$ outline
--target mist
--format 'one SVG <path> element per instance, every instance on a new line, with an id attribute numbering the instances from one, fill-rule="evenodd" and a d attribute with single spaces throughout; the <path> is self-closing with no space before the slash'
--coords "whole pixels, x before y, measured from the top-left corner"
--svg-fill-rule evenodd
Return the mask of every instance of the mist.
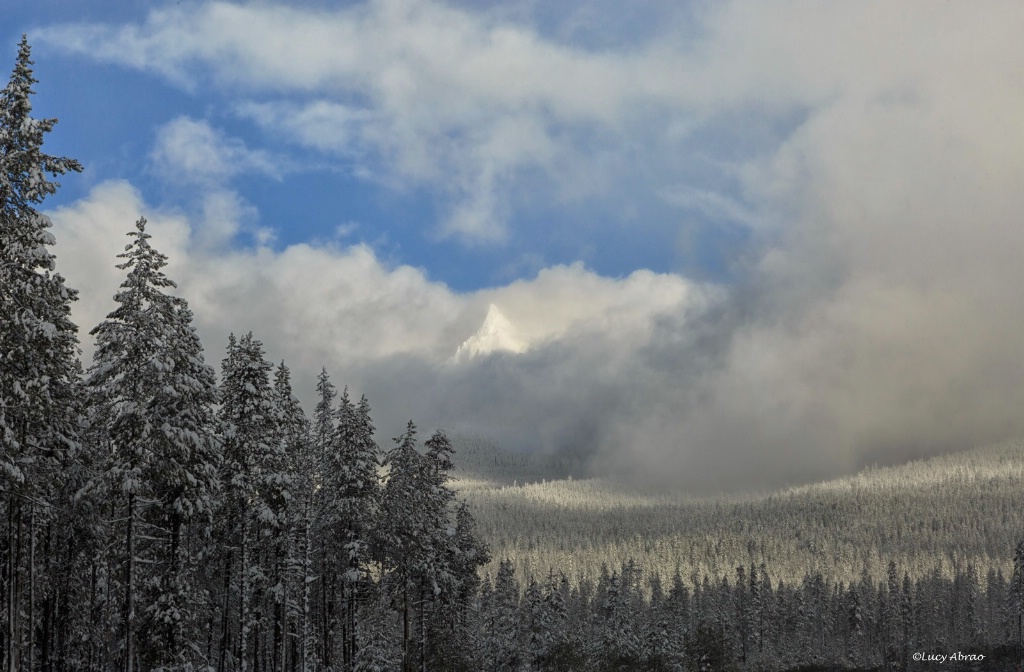
<path id="1" fill-rule="evenodd" d="M 1003 33 L 989 23 L 965 28 L 980 40 L 969 44 L 944 14 L 933 36 L 913 32 L 899 45 L 885 28 L 875 47 L 893 57 L 891 68 L 852 63 L 835 70 L 855 82 L 814 107 L 783 142 L 737 167 L 745 200 L 760 216 L 746 245 L 731 251 L 733 283 L 706 287 L 703 302 L 687 301 L 651 316 L 649 334 L 624 343 L 615 332 L 575 331 L 520 356 L 498 354 L 458 371 L 438 371 L 420 406 L 424 417 L 450 417 L 524 449 L 590 451 L 595 473 L 712 490 L 774 487 L 849 473 L 870 464 L 888 464 L 988 443 L 1024 434 L 1024 362 L 1020 337 L 1024 330 L 1023 286 L 1024 138 L 1017 121 L 1024 106 L 1024 89 L 1014 66 L 1024 54 L 1002 41 Z M 405 399 L 399 390 L 381 386 L 384 397 Z"/>

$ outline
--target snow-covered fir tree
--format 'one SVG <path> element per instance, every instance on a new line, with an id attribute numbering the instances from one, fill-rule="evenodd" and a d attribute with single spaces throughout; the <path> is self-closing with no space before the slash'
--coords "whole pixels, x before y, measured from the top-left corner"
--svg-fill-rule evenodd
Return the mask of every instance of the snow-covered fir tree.
<path id="1" fill-rule="evenodd" d="M 483 668 L 497 672 L 518 672 L 525 658 L 519 635 L 520 586 L 515 576 L 514 566 L 511 561 L 506 559 L 501 562 L 486 604 L 481 613 L 483 633 L 480 642 L 481 649 L 479 655 Z"/>
<path id="2" fill-rule="evenodd" d="M 609 577 L 603 590 L 599 591 L 600 596 L 597 606 L 592 634 L 591 659 L 595 669 L 613 671 L 633 669 L 640 667 L 643 663 L 642 642 L 636 628 L 638 614 L 634 610 L 633 592 L 635 576 L 632 568 L 621 575 L 613 570 Z"/>
<path id="3" fill-rule="evenodd" d="M 334 445 L 324 453 L 323 474 L 322 520 L 327 556 L 333 559 L 330 583 L 338 605 L 332 617 L 337 624 L 343 670 L 352 669 L 358 644 L 356 636 L 359 600 L 370 596 L 369 589 L 369 529 L 378 504 L 380 487 L 377 470 L 379 465 L 378 450 L 373 438 L 373 428 L 368 400 L 363 395 L 357 407 L 351 400 L 345 387 L 339 401 Z"/>
<path id="4" fill-rule="evenodd" d="M 454 623 L 465 626 L 471 604 L 480 587 L 479 568 L 490 562 L 490 548 L 481 537 L 468 505 L 465 501 L 461 501 L 456 505 L 454 544 L 454 556 L 451 561 L 451 569 L 457 582 L 457 589 L 453 597 Z"/>
<path id="5" fill-rule="evenodd" d="M 382 493 L 380 512 L 376 534 L 376 555 L 381 565 L 385 589 L 402 616 L 403 669 L 410 670 L 423 666 L 426 655 L 426 624 L 423 619 L 427 601 L 440 594 L 448 583 L 444 560 L 438 553 L 448 529 L 446 506 L 453 495 L 443 484 L 446 476 L 435 472 L 435 465 L 416 448 L 416 426 L 410 421 L 404 434 L 395 439 L 395 447 L 384 457 L 388 473 Z"/>
<path id="6" fill-rule="evenodd" d="M 221 471 L 223 495 L 219 516 L 223 591 L 221 598 L 221 641 L 219 655 L 221 669 L 237 669 L 245 672 L 254 666 L 265 664 L 270 655 L 273 627 L 272 619 L 274 596 L 271 581 L 275 563 L 274 552 L 280 538 L 287 535 L 286 525 L 292 478 L 284 445 L 278 440 L 276 403 L 269 379 L 272 364 L 265 359 L 262 343 L 248 333 L 239 340 L 230 336 L 227 356 L 223 362 L 219 412 L 224 450 Z"/>
<path id="7" fill-rule="evenodd" d="M 101 475 L 113 516 L 125 522 L 109 531 L 119 542 L 122 570 L 120 603 L 124 618 L 120 630 L 122 669 L 182 669 L 200 664 L 191 645 L 201 626 L 199 622 L 196 561 L 208 532 L 217 492 L 216 463 L 219 447 L 215 444 L 213 406 L 215 399 L 214 371 L 204 361 L 202 347 L 192 325 L 192 315 L 185 300 L 165 292 L 176 284 L 164 275 L 167 258 L 150 245 L 145 218 L 140 218 L 117 268 L 128 272 L 114 300 L 119 306 L 92 332 L 98 346 L 87 382 L 92 403 L 90 421 L 108 448 Z"/>
<path id="8" fill-rule="evenodd" d="M 353 672 L 392 672 L 400 668 L 402 659 L 399 634 L 393 611 L 388 608 L 383 599 L 370 599 L 359 605 L 359 614 L 356 631 L 357 645 L 354 657 Z"/>
<path id="9" fill-rule="evenodd" d="M 40 656 L 67 655 L 66 644 L 54 652 L 53 621 L 40 621 L 40 605 L 58 599 L 47 586 L 58 585 L 53 564 L 37 564 L 41 531 L 51 540 L 53 528 L 68 523 L 66 501 L 60 495 L 79 444 L 77 384 L 79 373 L 76 327 L 70 319 L 70 305 L 77 297 L 55 270 L 55 258 L 49 249 L 56 241 L 48 229 L 52 222 L 35 208 L 60 185 L 48 177 L 82 169 L 78 161 L 42 152 L 44 137 L 57 121 L 32 117 L 33 74 L 30 47 L 23 35 L 10 79 L 0 93 L 0 512 L 7 527 L 0 550 L 3 563 L 2 658 L 7 671 L 35 665 Z M 43 622 L 50 629 L 39 632 Z"/>
<path id="10" fill-rule="evenodd" d="M 308 603 L 306 596 L 307 586 L 312 575 L 310 524 L 311 520 L 310 504 L 312 495 L 312 453 L 308 420 L 299 402 L 293 394 L 290 369 L 282 362 L 274 373 L 273 394 L 276 412 L 277 439 L 285 452 L 286 470 L 292 475 L 291 494 L 281 521 L 281 530 L 276 539 L 274 577 L 272 590 L 274 605 L 273 661 L 277 669 L 285 670 L 294 668 L 303 669 L 309 665 L 303 654 L 310 648 L 306 626 L 308 615 L 304 608 Z"/>

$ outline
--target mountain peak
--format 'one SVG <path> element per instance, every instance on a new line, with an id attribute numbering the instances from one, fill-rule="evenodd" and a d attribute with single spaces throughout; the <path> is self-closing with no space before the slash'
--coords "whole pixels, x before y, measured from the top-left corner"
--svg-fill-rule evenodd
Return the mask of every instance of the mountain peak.
<path id="1" fill-rule="evenodd" d="M 463 361 L 495 352 L 509 352 L 518 354 L 524 352 L 527 348 L 526 342 L 519 334 L 515 326 L 503 315 L 498 307 L 492 303 L 482 324 L 478 330 L 458 347 L 453 357 L 453 361 Z"/>

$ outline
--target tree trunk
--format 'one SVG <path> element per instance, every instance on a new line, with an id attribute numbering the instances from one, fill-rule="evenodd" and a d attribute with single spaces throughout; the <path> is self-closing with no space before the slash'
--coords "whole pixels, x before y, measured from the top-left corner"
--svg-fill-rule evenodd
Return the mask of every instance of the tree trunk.
<path id="1" fill-rule="evenodd" d="M 331 664 L 331 649 L 332 639 L 330 631 L 331 621 L 331 606 L 329 594 L 332 589 L 330 573 L 327 570 L 327 562 L 325 557 L 321 564 L 321 627 L 322 661 L 324 667 L 329 668 Z"/>
<path id="2" fill-rule="evenodd" d="M 125 588 L 126 593 L 125 597 L 124 614 L 125 648 L 123 669 L 127 672 L 134 672 L 135 644 L 134 622 L 135 612 L 135 558 L 134 535 L 135 499 L 134 493 L 129 493 L 128 499 L 126 547 L 127 557 Z"/>
<path id="3" fill-rule="evenodd" d="M 226 657 L 230 642 L 229 634 L 231 570 L 233 561 L 232 555 L 229 551 L 225 561 L 223 597 L 223 606 L 221 636 L 219 655 L 218 672 L 226 672 Z"/>
<path id="4" fill-rule="evenodd" d="M 263 672 L 263 648 L 261 640 L 260 625 L 260 621 L 255 621 L 252 631 L 252 662 L 253 672 Z"/>
<path id="5" fill-rule="evenodd" d="M 34 653 L 35 645 L 35 503 L 30 504 L 29 521 L 29 594 L 28 625 L 28 671 L 33 671 L 35 667 Z"/>
<path id="6" fill-rule="evenodd" d="M 420 631 L 420 672 L 426 672 L 425 658 L 427 637 L 426 630 L 425 608 L 426 604 L 426 590 L 421 578 L 419 611 Z"/>
<path id="7" fill-rule="evenodd" d="M 286 585 L 280 551 L 279 551 L 277 577 L 281 586 L 274 608 L 274 622 L 272 668 L 274 672 L 283 672 L 284 666 L 284 647 L 285 619 L 287 599 Z"/>
<path id="8" fill-rule="evenodd" d="M 240 585 L 239 608 L 239 626 L 238 651 L 239 671 L 248 672 L 248 664 L 247 653 L 249 629 L 248 605 L 248 592 L 249 588 L 248 575 L 248 563 L 247 532 L 248 525 L 247 516 L 243 515 L 242 520 L 241 549 L 239 587 Z"/>
<path id="9" fill-rule="evenodd" d="M 211 601 L 211 605 L 210 614 L 208 620 L 207 637 L 206 658 L 206 668 L 209 669 L 213 659 L 213 636 L 215 624 L 215 615 L 216 609 Z"/>
<path id="10" fill-rule="evenodd" d="M 9 502 L 9 515 L 8 542 L 9 546 L 8 559 L 8 565 L 7 624 L 8 628 L 7 635 L 8 646 L 7 657 L 7 672 L 17 672 L 19 666 L 18 655 L 18 630 L 18 555 L 20 523 L 20 517 L 16 500 L 12 497 Z"/>
<path id="11" fill-rule="evenodd" d="M 354 669 L 355 661 L 357 652 L 356 619 L 357 598 L 356 589 L 357 584 L 351 581 L 349 584 L 348 617 L 349 623 L 349 636 L 350 640 L 349 647 L 349 670 Z"/>
<path id="12" fill-rule="evenodd" d="M 52 667 L 51 663 L 54 613 L 54 603 L 58 595 L 67 591 L 70 577 L 66 575 L 61 576 L 58 586 L 51 585 L 43 602 L 43 609 L 42 638 L 40 644 L 40 667 L 44 672 L 48 672 Z M 45 531 L 44 556 L 44 576 L 48 578 L 52 576 L 51 568 L 52 546 L 52 523 L 47 523 Z"/>
<path id="13" fill-rule="evenodd" d="M 94 624 L 100 615 L 97 606 L 97 566 L 95 557 L 91 564 L 91 581 L 90 604 L 89 618 Z M 97 652 L 97 643 L 94 636 L 89 638 L 88 668 L 91 672 L 99 666 L 96 662 Z"/>
<path id="14" fill-rule="evenodd" d="M 3 606 L 4 626 L 0 631 L 0 667 L 5 670 L 7 669 L 7 656 L 9 639 L 6 627 L 7 623 L 7 607 L 6 603 L 9 595 L 9 573 L 8 568 L 12 542 L 9 532 L 3 541 L 2 548 L 2 576 L 0 576 L 0 593 L 3 597 L 4 604 Z M 2 503 L 4 515 L 9 517 L 10 513 L 9 502 Z"/>
<path id="15" fill-rule="evenodd" d="M 309 663 L 308 656 L 309 621 L 310 603 L 310 568 L 311 564 L 310 551 L 310 504 L 308 498 L 305 504 L 304 519 L 303 523 L 304 527 L 302 589 L 302 609 L 300 629 L 300 652 L 301 668 L 303 672 L 307 672 Z"/>
<path id="16" fill-rule="evenodd" d="M 408 583 L 404 571 L 403 572 L 402 578 L 403 584 L 403 670 L 406 672 L 412 672 L 411 660 L 409 653 L 409 641 L 410 637 L 409 616 L 408 591 Z"/>

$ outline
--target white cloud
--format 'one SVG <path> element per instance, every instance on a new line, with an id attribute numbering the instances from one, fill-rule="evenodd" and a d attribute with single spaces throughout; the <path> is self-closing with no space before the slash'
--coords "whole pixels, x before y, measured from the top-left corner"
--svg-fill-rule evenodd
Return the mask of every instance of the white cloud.
<path id="1" fill-rule="evenodd" d="M 141 214 L 147 216 L 154 246 L 170 257 L 168 273 L 193 309 L 211 362 L 217 363 L 228 333 L 252 331 L 266 343 L 269 357 L 287 360 L 295 369 L 301 395 L 308 400 L 316 373 L 325 364 L 342 381 L 370 388 L 386 362 L 410 358 L 423 367 L 444 367 L 455 349 L 478 328 L 489 303 L 496 302 L 520 327 L 524 342 L 549 346 L 568 335 L 617 339 L 632 349 L 642 346 L 654 316 L 688 303 L 696 295 L 682 278 L 639 271 L 622 280 L 603 278 L 578 265 L 545 269 L 533 280 L 467 294 L 455 293 L 410 266 L 388 267 L 366 245 L 292 245 L 279 252 L 263 247 L 228 252 L 203 245 L 203 226 L 144 203 L 136 190 L 124 181 L 100 184 L 84 200 L 51 212 L 58 241 L 59 269 L 83 297 L 74 307 L 74 318 L 86 333 L 113 308 L 111 299 L 122 277 L 114 267 L 119 241 Z M 414 403 L 425 413 L 437 413 L 438 405 L 424 404 L 426 397 Z M 415 379 L 404 398 L 417 396 Z M 87 352 L 92 350 L 90 338 L 82 336 Z"/>
<path id="2" fill-rule="evenodd" d="M 611 334 L 634 333 L 638 344 L 644 342 L 653 315 L 707 300 L 707 289 L 697 290 L 694 285 L 677 275 L 639 270 L 622 279 L 604 277 L 587 270 L 580 262 L 569 266 L 554 266 L 540 270 L 534 279 L 514 281 L 508 285 L 478 292 L 476 299 L 484 309 L 491 303 L 496 304 L 530 342 L 559 338 L 571 330 Z"/>
<path id="3" fill-rule="evenodd" d="M 211 250 L 230 245 L 241 231 L 249 232 L 258 245 L 266 245 L 276 237 L 272 229 L 258 225 L 258 213 L 255 207 L 229 186 L 231 179 L 239 175 L 256 173 L 278 180 L 288 168 L 286 159 L 261 150 L 250 149 L 241 139 L 230 137 L 210 126 L 208 122 L 181 116 L 165 124 L 157 131 L 154 147 L 149 156 L 152 167 L 165 183 L 189 190 L 190 197 L 187 202 L 188 214 L 199 219 L 195 238 L 197 243 Z"/>
<path id="4" fill-rule="evenodd" d="M 282 101 L 272 103 L 244 101 L 236 105 L 236 113 L 254 121 L 265 129 L 275 129 L 286 134 L 304 146 L 344 156 L 356 155 L 363 151 L 360 147 L 360 137 L 367 132 L 364 127 L 379 123 L 369 111 L 327 100 L 317 100 L 303 105 Z"/>
<path id="5" fill-rule="evenodd" d="M 205 121 L 199 121 L 185 117 L 179 117 L 159 128 L 151 158 L 156 168 L 165 179 L 174 182 L 220 183 L 239 174 L 255 172 L 279 179 L 281 171 L 280 160 L 272 157 L 264 151 L 250 149 L 239 139 L 226 137 L 223 133 L 214 129 Z"/>
<path id="6" fill-rule="evenodd" d="M 225 188 L 211 188 L 202 193 L 200 198 L 201 218 L 194 234 L 195 241 L 205 248 L 212 250 L 226 247 L 243 228 L 244 223 L 254 221 L 258 214 L 256 208 L 244 201 L 237 193 Z M 263 245 L 273 240 L 273 233 L 264 229 L 255 229 L 255 238 Z"/>
<path id="7" fill-rule="evenodd" d="M 531 28 L 431 2 L 379 0 L 334 12 L 313 12 L 263 4 L 238 5 L 220 2 L 151 12 L 143 25 L 131 26 L 70 25 L 42 30 L 40 39 L 89 56 L 159 73 L 190 87 L 210 85 L 260 97 L 235 103 L 239 113 L 259 123 L 268 134 L 282 134 L 303 145 L 359 161 L 358 173 L 386 183 L 427 185 L 442 197 L 442 220 L 434 232 L 472 242 L 499 242 L 507 238 L 509 217 L 515 207 L 509 196 L 524 175 L 540 170 L 553 189 L 575 194 L 601 188 L 571 176 L 589 164 L 590 151 L 581 153 L 575 130 L 599 127 L 615 135 L 641 109 L 676 99 L 685 88 L 657 53 L 602 54 L 544 40 Z M 174 160 L 202 169 L 200 146 Z M 202 129 L 180 122 L 172 129 L 197 136 Z M 211 172 L 230 170 L 232 163 L 209 163 Z M 300 102 L 285 99 L 294 95 L 314 97 Z M 213 73 L 213 83 L 200 73 Z"/>

